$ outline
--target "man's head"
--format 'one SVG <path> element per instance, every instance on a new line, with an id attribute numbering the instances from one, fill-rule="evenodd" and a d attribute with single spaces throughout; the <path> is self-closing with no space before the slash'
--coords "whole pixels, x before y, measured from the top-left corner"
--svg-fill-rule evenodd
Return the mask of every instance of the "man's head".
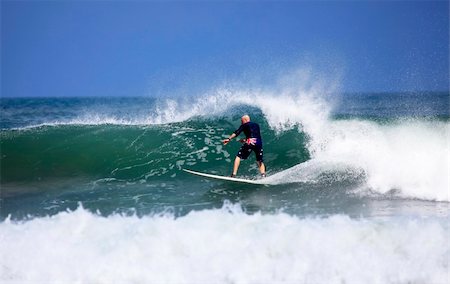
<path id="1" fill-rule="evenodd" d="M 241 117 L 241 123 L 244 124 L 250 121 L 250 119 L 249 115 L 245 115 Z"/>

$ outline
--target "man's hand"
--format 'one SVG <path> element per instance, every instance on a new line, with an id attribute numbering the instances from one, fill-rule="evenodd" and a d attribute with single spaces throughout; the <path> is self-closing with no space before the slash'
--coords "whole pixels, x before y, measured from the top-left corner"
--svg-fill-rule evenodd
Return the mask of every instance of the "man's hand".
<path id="1" fill-rule="evenodd" d="M 226 145 L 234 138 L 236 137 L 236 135 L 234 132 L 230 137 L 222 141 L 223 144 Z"/>

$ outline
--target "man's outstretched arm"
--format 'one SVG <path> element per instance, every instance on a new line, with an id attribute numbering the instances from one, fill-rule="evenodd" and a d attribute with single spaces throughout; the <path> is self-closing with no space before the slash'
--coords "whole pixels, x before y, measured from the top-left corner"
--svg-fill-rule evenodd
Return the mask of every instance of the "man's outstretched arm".
<path id="1" fill-rule="evenodd" d="M 221 142 L 225 145 L 228 144 L 231 140 L 237 136 L 235 133 L 233 133 L 229 136 L 230 137 L 226 139 Z"/>

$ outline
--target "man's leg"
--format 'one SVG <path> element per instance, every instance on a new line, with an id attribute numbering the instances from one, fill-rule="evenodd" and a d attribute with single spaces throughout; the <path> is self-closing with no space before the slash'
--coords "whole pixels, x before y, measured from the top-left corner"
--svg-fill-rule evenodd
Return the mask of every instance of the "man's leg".
<path id="1" fill-rule="evenodd" d="M 265 165 L 263 161 L 263 151 L 262 146 L 255 146 L 255 153 L 257 162 L 261 176 L 265 177 L 265 171 L 266 173 Z"/>
<path id="2" fill-rule="evenodd" d="M 261 175 L 265 175 L 265 166 L 263 162 L 259 161 L 257 161 L 257 162 Z"/>
<path id="3" fill-rule="evenodd" d="M 234 162 L 233 173 L 233 175 L 236 176 L 240 163 L 241 160 L 237 155 Z"/>

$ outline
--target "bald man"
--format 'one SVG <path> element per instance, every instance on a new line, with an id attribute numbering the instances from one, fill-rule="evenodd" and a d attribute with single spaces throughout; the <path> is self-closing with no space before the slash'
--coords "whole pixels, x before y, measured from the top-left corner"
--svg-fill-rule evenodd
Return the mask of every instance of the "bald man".
<path id="1" fill-rule="evenodd" d="M 256 160 L 262 177 L 266 176 L 265 170 L 265 166 L 263 162 L 263 150 L 262 141 L 260 133 L 260 128 L 258 124 L 250 121 L 250 117 L 248 115 L 244 115 L 241 119 L 241 126 L 235 131 L 230 135 L 230 137 L 222 141 L 225 146 L 234 138 L 240 135 L 241 132 L 244 132 L 246 139 L 242 139 L 239 141 L 243 143 L 235 159 L 233 170 L 231 177 L 236 177 L 236 176 L 241 160 L 246 160 L 253 150 L 256 156 Z"/>

